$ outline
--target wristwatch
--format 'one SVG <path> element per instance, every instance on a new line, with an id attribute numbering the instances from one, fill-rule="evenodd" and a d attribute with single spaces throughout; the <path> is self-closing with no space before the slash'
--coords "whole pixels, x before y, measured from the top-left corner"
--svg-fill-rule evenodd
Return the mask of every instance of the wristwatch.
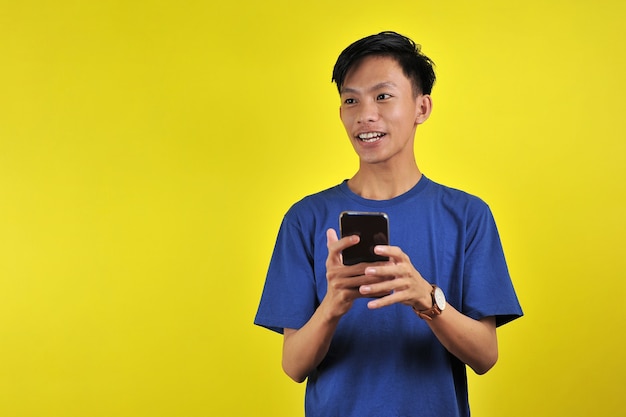
<path id="1" fill-rule="evenodd" d="M 425 310 L 418 310 L 413 307 L 413 310 L 417 313 L 419 317 L 426 320 L 430 320 L 434 317 L 441 314 L 444 310 L 446 306 L 446 299 L 442 289 L 435 285 L 431 283 L 432 287 L 431 295 L 432 301 L 432 308 Z"/>

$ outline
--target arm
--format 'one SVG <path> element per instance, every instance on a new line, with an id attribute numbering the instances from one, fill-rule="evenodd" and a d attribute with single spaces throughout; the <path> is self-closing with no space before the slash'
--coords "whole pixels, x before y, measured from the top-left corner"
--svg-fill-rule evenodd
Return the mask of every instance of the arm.
<path id="1" fill-rule="evenodd" d="M 437 338 L 447 350 L 473 369 L 478 374 L 484 374 L 495 365 L 498 357 L 497 337 L 494 317 L 487 317 L 481 320 L 475 320 L 461 313 L 449 304 L 442 314 L 433 318 L 428 324 Z M 365 271 L 366 276 L 393 276 L 395 279 L 370 285 L 365 285 L 360 288 L 361 293 L 365 295 L 373 293 L 393 293 L 382 298 L 374 300 L 368 303 L 369 308 L 379 308 L 396 303 L 401 303 L 411 306 L 418 310 L 425 310 L 432 307 L 431 286 L 412 265 L 408 256 L 399 247 L 379 246 L 374 250 L 381 255 L 388 256 L 393 261 L 390 265 L 368 267 Z"/>
<path id="2" fill-rule="evenodd" d="M 498 350 L 495 321 L 495 317 L 487 317 L 480 320 L 475 320 L 462 314 L 449 304 L 442 314 L 428 322 L 432 330 L 447 350 L 469 366 L 479 375 L 485 373 L 494 366 L 498 358 Z"/>
<path id="3" fill-rule="evenodd" d="M 301 328 L 297 330 L 293 329 L 284 329 L 284 333 L 282 366 L 285 373 L 298 383 L 303 382 L 311 371 L 322 361 L 328 351 L 332 337 L 340 319 L 328 316 L 322 312 L 321 308 L 318 309 L 307 323 Z"/>
<path id="4" fill-rule="evenodd" d="M 313 369 L 323 360 L 327 353 L 334 333 L 341 318 L 352 306 L 354 300 L 364 296 L 358 291 L 361 286 L 374 284 L 382 280 L 378 277 L 364 275 L 364 264 L 344 266 L 341 259 L 341 250 L 358 243 L 358 236 L 351 236 L 338 240 L 336 232 L 332 229 L 328 229 L 327 236 L 328 257 L 326 263 L 328 288 L 326 295 L 315 312 L 306 324 L 299 329 L 284 329 L 282 366 L 285 373 L 297 382 L 303 382 Z"/>

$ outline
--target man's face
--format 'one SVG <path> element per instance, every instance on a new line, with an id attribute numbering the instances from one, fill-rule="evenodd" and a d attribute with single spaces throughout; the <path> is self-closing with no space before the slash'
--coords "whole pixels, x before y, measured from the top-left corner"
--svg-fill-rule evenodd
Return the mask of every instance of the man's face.
<path id="1" fill-rule="evenodd" d="M 373 164 L 398 161 L 413 161 L 413 142 L 416 126 L 426 120 L 430 111 L 430 97 L 423 95 L 414 96 L 411 82 L 404 74 L 401 68 L 393 58 L 388 57 L 370 56 L 349 71 L 341 89 L 341 99 L 340 116 L 350 140 L 362 163 Z M 424 99 L 428 102 L 428 109 L 424 108 Z"/>

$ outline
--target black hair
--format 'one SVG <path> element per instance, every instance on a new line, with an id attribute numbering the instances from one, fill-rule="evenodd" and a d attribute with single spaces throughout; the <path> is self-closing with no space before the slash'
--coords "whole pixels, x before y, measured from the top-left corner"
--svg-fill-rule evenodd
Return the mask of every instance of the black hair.
<path id="1" fill-rule="evenodd" d="M 407 77 L 411 80 L 415 97 L 420 93 L 430 95 L 436 79 L 433 61 L 421 52 L 421 46 L 407 37 L 391 31 L 386 31 L 378 34 L 368 36 L 353 43 L 343 50 L 339 56 L 333 70 L 332 81 L 335 82 L 340 93 L 346 76 L 349 70 L 364 58 L 370 56 L 387 56 L 396 60 Z"/>

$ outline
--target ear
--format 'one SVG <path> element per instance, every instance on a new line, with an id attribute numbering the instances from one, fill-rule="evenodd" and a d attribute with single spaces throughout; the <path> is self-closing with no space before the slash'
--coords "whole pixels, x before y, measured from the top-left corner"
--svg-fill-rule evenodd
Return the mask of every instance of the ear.
<path id="1" fill-rule="evenodd" d="M 421 94 L 416 97 L 416 112 L 415 123 L 418 125 L 424 123 L 429 117 L 431 113 L 432 109 L 432 100 L 430 95 L 426 94 Z"/>

